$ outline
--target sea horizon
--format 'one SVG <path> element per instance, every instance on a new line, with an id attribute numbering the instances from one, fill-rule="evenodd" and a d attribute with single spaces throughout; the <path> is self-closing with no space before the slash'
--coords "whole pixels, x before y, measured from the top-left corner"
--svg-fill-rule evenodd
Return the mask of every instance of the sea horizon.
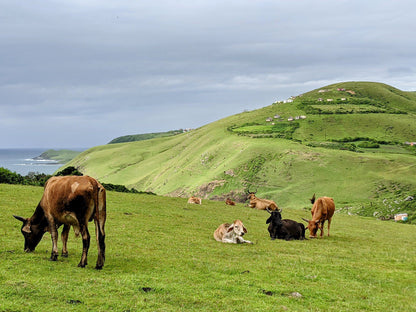
<path id="1" fill-rule="evenodd" d="M 58 150 L 66 149 L 70 150 L 81 151 L 86 149 L 84 148 L 13 148 L 0 148 L 0 166 L 11 171 L 24 176 L 28 175 L 29 173 L 42 174 L 52 174 L 64 165 L 55 160 L 39 159 L 34 159 L 39 156 L 44 152 L 51 149 Z"/>

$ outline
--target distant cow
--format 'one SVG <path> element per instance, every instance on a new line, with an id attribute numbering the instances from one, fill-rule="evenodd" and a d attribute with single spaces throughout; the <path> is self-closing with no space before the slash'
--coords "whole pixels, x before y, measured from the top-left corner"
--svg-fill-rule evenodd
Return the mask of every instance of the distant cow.
<path id="1" fill-rule="evenodd" d="M 235 206 L 235 202 L 233 201 L 229 198 L 227 198 L 225 202 L 227 205 Z"/>
<path id="2" fill-rule="evenodd" d="M 272 211 L 268 209 L 266 210 L 272 215 L 267 219 L 266 224 L 269 224 L 268 230 L 272 240 L 277 239 L 294 240 L 301 240 L 305 239 L 305 226 L 301 223 L 299 223 L 293 220 L 287 219 L 282 219 L 281 214 L 281 210 Z"/>
<path id="3" fill-rule="evenodd" d="M 335 206 L 333 198 L 327 197 L 321 197 L 315 200 L 315 193 L 311 199 L 311 203 L 313 204 L 311 211 L 312 216 L 312 220 L 302 219 L 308 223 L 308 228 L 310 232 L 310 238 L 316 238 L 318 229 L 321 229 L 320 236 L 323 237 L 323 230 L 325 221 L 328 220 L 328 237 L 330 234 L 330 226 L 332 217 L 335 211 Z"/>
<path id="4" fill-rule="evenodd" d="M 273 210 L 278 210 L 278 207 L 274 201 L 265 199 L 261 199 L 256 197 L 254 192 L 250 192 L 248 196 L 249 201 L 250 199 L 249 206 L 251 208 L 255 208 L 259 210 L 264 210 L 268 209 Z"/>
<path id="5" fill-rule="evenodd" d="M 247 233 L 247 230 L 243 224 L 241 220 L 235 220 L 232 224 L 226 223 L 222 224 L 215 230 L 214 235 L 215 240 L 226 243 L 234 243 L 238 244 L 243 243 L 247 243 L 252 244 L 252 242 L 247 240 L 244 240 L 242 236 L 246 233 Z"/>
<path id="6" fill-rule="evenodd" d="M 197 197 L 191 196 L 188 200 L 187 204 L 188 203 L 195 204 L 202 204 L 202 199 Z"/>
<path id="7" fill-rule="evenodd" d="M 104 227 L 106 219 L 106 193 L 104 188 L 96 179 L 86 176 L 65 176 L 61 177 L 52 177 L 46 182 L 43 195 L 32 217 L 26 218 L 14 216 L 17 219 L 23 222 L 21 231 L 25 239 L 24 251 L 29 252 L 34 251 L 46 231 L 51 232 L 52 242 L 52 250 L 50 260 L 56 261 L 58 256 L 58 249 L 57 245 L 58 235 L 57 229 L 63 224 L 62 239 L 63 243 L 62 256 L 68 256 L 67 245 L 68 236 L 71 225 L 73 227 L 77 237 L 81 232 L 83 244 L 83 250 L 81 260 L 78 266 L 84 268 L 87 264 L 87 255 L 90 243 L 90 235 L 88 229 L 88 222 L 94 220 L 95 224 L 96 237 L 98 248 L 98 256 L 96 265 L 96 269 L 102 269 L 105 259 L 105 236 Z"/>

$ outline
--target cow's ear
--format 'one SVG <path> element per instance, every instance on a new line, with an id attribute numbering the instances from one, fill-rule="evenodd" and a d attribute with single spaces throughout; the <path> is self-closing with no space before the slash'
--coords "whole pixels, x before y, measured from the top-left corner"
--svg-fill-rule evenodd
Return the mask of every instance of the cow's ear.
<path id="1" fill-rule="evenodd" d="M 270 217 L 266 220 L 266 224 L 269 224 L 270 223 L 272 218 Z"/>
<path id="2" fill-rule="evenodd" d="M 31 233 L 30 222 L 26 222 L 28 223 L 24 225 L 22 229 L 22 231 L 27 233 Z"/>
<path id="3" fill-rule="evenodd" d="M 231 232 L 232 230 L 233 232 L 234 226 L 235 225 L 232 225 L 227 229 L 227 233 Z"/>
<path id="4" fill-rule="evenodd" d="M 243 232 L 246 233 L 247 233 L 247 229 L 243 226 Z"/>

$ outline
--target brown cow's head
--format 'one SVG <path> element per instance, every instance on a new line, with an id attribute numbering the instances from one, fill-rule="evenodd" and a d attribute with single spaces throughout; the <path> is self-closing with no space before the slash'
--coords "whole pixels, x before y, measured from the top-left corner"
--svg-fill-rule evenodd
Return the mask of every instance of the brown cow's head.
<path id="1" fill-rule="evenodd" d="M 25 239 L 24 251 L 26 252 L 30 252 L 34 251 L 37 245 L 38 245 L 44 234 L 47 230 L 47 225 L 46 225 L 42 222 L 38 224 L 31 224 L 31 220 L 30 219 L 17 216 L 14 215 L 15 218 L 23 223 L 21 229 L 21 231 Z"/>
<path id="2" fill-rule="evenodd" d="M 250 192 L 248 195 L 247 199 L 252 200 L 256 199 L 255 193 L 254 192 Z"/>
<path id="3" fill-rule="evenodd" d="M 319 220 L 314 221 L 310 220 L 309 220 L 302 218 L 302 219 L 308 223 L 307 228 L 309 229 L 310 233 L 309 237 L 311 238 L 315 238 L 318 236 L 316 235 L 319 228 Z"/>

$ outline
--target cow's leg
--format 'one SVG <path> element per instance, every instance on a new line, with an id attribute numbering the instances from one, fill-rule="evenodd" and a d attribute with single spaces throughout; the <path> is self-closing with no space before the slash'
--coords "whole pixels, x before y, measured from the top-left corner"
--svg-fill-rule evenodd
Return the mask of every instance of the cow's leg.
<path id="1" fill-rule="evenodd" d="M 330 236 L 330 229 L 331 219 L 328 219 L 328 232 L 327 236 Z"/>
<path id="2" fill-rule="evenodd" d="M 323 237 L 324 233 L 324 226 L 325 220 L 323 221 L 322 222 L 320 226 L 321 234 L 320 232 L 320 237 Z"/>
<path id="3" fill-rule="evenodd" d="M 238 243 L 238 240 L 234 241 L 232 239 L 224 238 L 223 237 L 222 242 L 227 243 Z"/>
<path id="4" fill-rule="evenodd" d="M 58 238 L 58 233 L 56 224 L 52 217 L 50 218 L 48 218 L 49 225 L 49 229 L 51 234 L 52 244 L 52 249 L 50 261 L 57 261 L 58 255 L 58 248 L 57 244 Z"/>
<path id="5" fill-rule="evenodd" d="M 104 226 L 100 227 L 100 222 L 96 220 L 95 221 L 95 227 L 97 246 L 98 256 L 96 265 L 96 269 L 102 269 L 105 259 L 105 239 Z"/>
<path id="6" fill-rule="evenodd" d="M 83 250 L 81 260 L 79 264 L 78 263 L 78 267 L 85 267 L 87 264 L 87 259 L 88 251 L 90 243 L 90 236 L 87 225 L 84 221 L 83 223 L 80 224 L 81 236 L 82 234 Z"/>
<path id="7" fill-rule="evenodd" d="M 70 229 L 70 225 L 67 225 L 65 224 L 62 231 L 61 235 L 62 243 L 63 243 L 62 254 L 63 257 L 68 257 L 67 242 Z"/>
<path id="8" fill-rule="evenodd" d="M 295 239 L 294 238 L 291 234 L 287 233 L 285 237 L 286 242 L 287 241 Z"/>

